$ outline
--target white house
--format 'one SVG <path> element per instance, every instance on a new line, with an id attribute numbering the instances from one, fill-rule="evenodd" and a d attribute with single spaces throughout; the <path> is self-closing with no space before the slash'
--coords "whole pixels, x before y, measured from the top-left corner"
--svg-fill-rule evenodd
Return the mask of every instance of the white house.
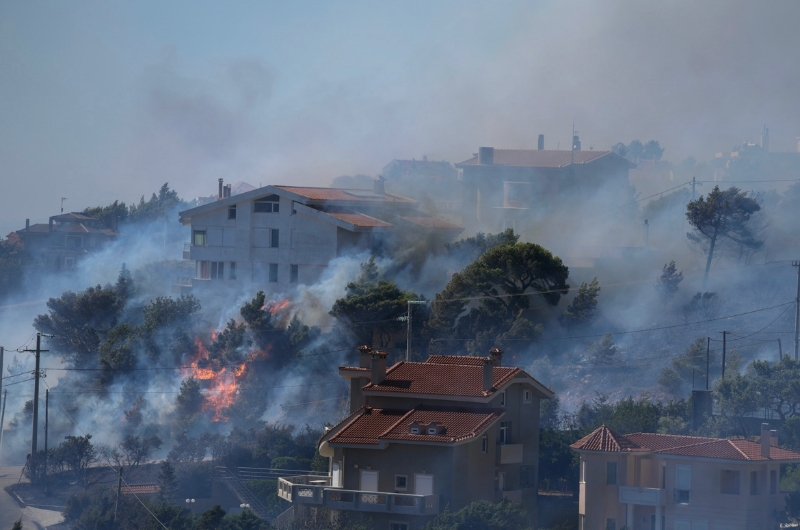
<path id="1" fill-rule="evenodd" d="M 310 284 L 316 281 L 332 259 L 354 251 L 380 252 L 404 241 L 431 238 L 450 241 L 462 231 L 462 227 L 434 217 L 417 209 L 418 203 L 412 199 L 383 192 L 383 180 L 377 180 L 373 190 L 305 187 L 273 185 L 231 196 L 222 187 L 218 200 L 181 212 L 180 222 L 192 228 L 190 244 L 183 257 L 196 261 L 196 272 L 191 287 L 250 283 L 267 292 L 281 291 L 296 283 Z"/>

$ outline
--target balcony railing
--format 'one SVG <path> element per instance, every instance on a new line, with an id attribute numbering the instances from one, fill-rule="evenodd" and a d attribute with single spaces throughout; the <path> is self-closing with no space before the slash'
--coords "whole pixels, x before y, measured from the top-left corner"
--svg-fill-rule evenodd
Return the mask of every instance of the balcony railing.
<path id="1" fill-rule="evenodd" d="M 420 495 L 378 492 L 370 492 L 354 490 L 346 490 L 330 487 L 330 478 L 321 481 L 320 477 L 308 476 L 283 477 L 278 480 L 278 494 L 281 498 L 290 502 L 325 507 L 331 509 L 415 515 L 428 515 L 439 514 L 439 497 L 435 495 Z"/>
<path id="2" fill-rule="evenodd" d="M 619 486 L 619 503 L 626 503 L 650 506 L 665 506 L 666 502 L 666 490 L 655 488 L 643 488 L 627 486 Z"/>

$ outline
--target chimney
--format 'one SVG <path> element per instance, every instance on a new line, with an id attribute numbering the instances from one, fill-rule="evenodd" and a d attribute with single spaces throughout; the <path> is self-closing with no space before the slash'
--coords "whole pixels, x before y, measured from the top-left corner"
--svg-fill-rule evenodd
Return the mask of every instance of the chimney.
<path id="1" fill-rule="evenodd" d="M 502 365 L 502 360 L 503 350 L 498 348 L 494 348 L 489 351 L 491 360 L 493 361 L 493 366 L 498 366 L 498 367 Z"/>
<path id="2" fill-rule="evenodd" d="M 27 219 L 26 220 L 25 231 L 27 232 L 29 231 L 30 223 L 30 219 L 25 218 Z"/>
<path id="3" fill-rule="evenodd" d="M 538 137 L 538 150 L 544 150 L 544 134 L 539 134 Z"/>
<path id="4" fill-rule="evenodd" d="M 49 220 L 49 231 L 52 232 L 53 230 L 53 226 L 54 222 L 52 217 L 50 217 Z"/>
<path id="5" fill-rule="evenodd" d="M 223 180 L 224 179 L 220 178 L 218 180 L 218 197 L 219 199 L 223 198 Z"/>
<path id="6" fill-rule="evenodd" d="M 385 184 L 384 180 L 382 176 L 378 176 L 378 177 L 374 182 L 374 192 L 377 194 L 384 195 L 385 193 Z"/>
<path id="7" fill-rule="evenodd" d="M 768 423 L 761 423 L 761 456 L 765 458 L 769 458 L 770 454 L 770 444 L 771 434 Z"/>
<path id="8" fill-rule="evenodd" d="M 763 132 L 761 136 L 761 145 L 762 149 L 766 152 L 769 152 L 770 148 L 769 137 L 769 129 L 765 126 Z"/>
<path id="9" fill-rule="evenodd" d="M 231 195 L 231 191 L 232 185 L 230 184 L 223 186 L 223 194 L 224 198 L 229 198 Z"/>
<path id="10" fill-rule="evenodd" d="M 371 351 L 371 384 L 378 384 L 385 380 L 386 376 L 387 352 L 381 351 Z"/>
<path id="11" fill-rule="evenodd" d="M 773 448 L 778 446 L 778 437 L 777 430 L 771 430 L 770 433 L 770 444 Z"/>
<path id="12" fill-rule="evenodd" d="M 581 149 L 581 143 L 578 135 L 574 135 L 573 138 L 572 150 L 575 151 L 580 151 Z"/>
<path id="13" fill-rule="evenodd" d="M 359 353 L 359 367 L 364 368 L 370 368 L 371 364 L 370 365 L 370 360 L 371 356 L 369 355 L 373 352 L 372 348 L 366 345 L 361 345 L 363 346 L 358 347 Z"/>
<path id="14" fill-rule="evenodd" d="M 494 147 L 479 147 L 479 164 L 484 165 L 492 165 L 494 156 Z"/>
<path id="15" fill-rule="evenodd" d="M 490 357 L 484 357 L 483 360 L 482 385 L 482 390 L 486 392 L 490 391 L 493 385 L 493 359 Z"/>

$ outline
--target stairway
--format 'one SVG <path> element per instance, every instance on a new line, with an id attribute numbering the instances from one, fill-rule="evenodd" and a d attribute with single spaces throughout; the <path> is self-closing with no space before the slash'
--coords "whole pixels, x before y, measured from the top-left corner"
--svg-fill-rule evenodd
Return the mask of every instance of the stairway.
<path id="1" fill-rule="evenodd" d="M 230 491 L 234 493 L 241 503 L 248 504 L 252 512 L 260 518 L 271 523 L 271 519 L 269 516 L 266 508 L 263 504 L 238 477 L 233 474 L 225 466 L 215 466 L 214 471 L 214 479 L 223 483 Z"/>

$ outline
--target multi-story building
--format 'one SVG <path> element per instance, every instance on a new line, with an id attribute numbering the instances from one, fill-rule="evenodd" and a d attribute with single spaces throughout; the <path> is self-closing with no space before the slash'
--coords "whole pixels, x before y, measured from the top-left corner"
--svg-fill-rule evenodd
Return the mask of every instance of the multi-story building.
<path id="1" fill-rule="evenodd" d="M 78 262 L 88 254 L 101 248 L 118 237 L 118 232 L 107 227 L 98 219 L 82 213 L 74 212 L 50 217 L 48 224 L 31 224 L 27 218 L 25 228 L 15 232 L 21 241 L 24 248 L 36 265 L 47 270 L 72 270 Z"/>
<path id="2" fill-rule="evenodd" d="M 334 515 L 343 513 L 370 518 L 372 528 L 384 530 L 416 530 L 446 508 L 453 512 L 477 500 L 499 501 L 504 498 L 522 504 L 535 522 L 537 517 L 538 463 L 540 400 L 552 398 L 553 392 L 518 367 L 501 367 L 502 350 L 493 349 L 490 358 L 434 355 L 425 362 L 399 362 L 387 369 L 386 353 L 361 347 L 359 367 L 340 366 L 340 375 L 349 380 L 351 414 L 325 433 L 320 442 L 319 452 L 330 459 L 330 477 L 322 480 L 318 477 L 287 477 L 279 479 L 279 496 L 293 503 L 294 516 L 306 516 L 325 508 Z"/>
<path id="3" fill-rule="evenodd" d="M 635 165 L 613 151 L 580 151 L 580 140 L 575 137 L 573 150 L 544 150 L 544 137 L 540 137 L 539 150 L 516 150 L 481 147 L 475 156 L 454 166 L 463 171 L 462 203 L 462 223 L 468 231 L 484 230 L 492 232 L 512 228 L 519 233 L 536 224 L 546 221 L 550 213 L 559 210 L 579 212 L 582 207 L 596 201 L 600 191 L 613 203 L 623 204 L 630 199 L 628 172 Z"/>
<path id="4" fill-rule="evenodd" d="M 774 528 L 777 524 L 772 513 L 784 509 L 785 495 L 780 492 L 781 465 L 800 463 L 800 453 L 777 447 L 777 434 L 763 423 L 759 442 L 742 439 L 726 439 L 646 433 L 620 435 L 604 425 L 571 446 L 580 456 L 579 530 L 615 530 L 625 527 L 630 530 L 750 530 Z"/>
<path id="5" fill-rule="evenodd" d="M 220 199 L 179 213 L 181 222 L 192 227 L 191 242 L 184 254 L 184 258 L 196 261 L 196 273 L 191 287 L 213 284 L 231 286 L 232 282 L 254 284 L 267 292 L 284 290 L 294 284 L 310 284 L 316 281 L 333 258 L 364 250 L 374 253 L 409 240 L 430 239 L 451 240 L 463 230 L 460 226 L 437 218 L 418 210 L 416 200 L 384 192 L 382 180 L 376 180 L 374 190 L 358 190 L 288 186 L 267 186 L 236 195 L 229 194 L 220 182 Z"/>

